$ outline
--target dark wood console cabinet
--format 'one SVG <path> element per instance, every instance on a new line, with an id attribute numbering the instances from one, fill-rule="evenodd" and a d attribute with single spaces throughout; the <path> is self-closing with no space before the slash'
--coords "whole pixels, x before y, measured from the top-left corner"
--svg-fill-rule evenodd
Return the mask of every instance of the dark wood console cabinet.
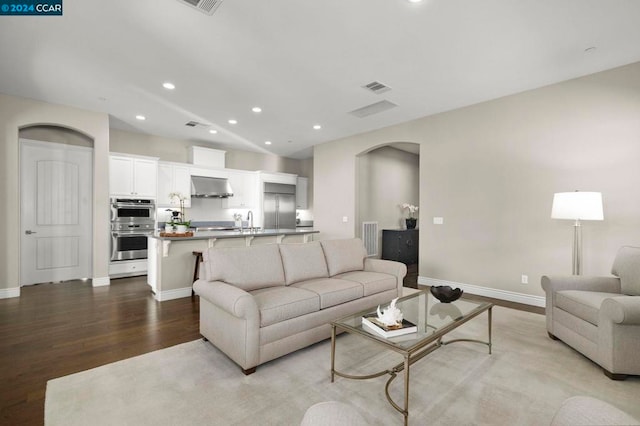
<path id="1" fill-rule="evenodd" d="M 396 230 L 384 229 L 382 237 L 382 259 L 398 261 L 408 265 L 418 264 L 418 251 L 419 233 L 418 229 L 410 229 Z"/>

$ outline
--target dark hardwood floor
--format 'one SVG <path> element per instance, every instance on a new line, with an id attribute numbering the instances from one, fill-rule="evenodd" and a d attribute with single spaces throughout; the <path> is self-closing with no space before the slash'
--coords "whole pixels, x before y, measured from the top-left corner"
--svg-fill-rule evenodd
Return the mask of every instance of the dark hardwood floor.
<path id="1" fill-rule="evenodd" d="M 198 329 L 199 309 L 197 296 L 158 303 L 154 300 L 144 276 L 114 280 L 109 287 L 93 288 L 89 282 L 78 281 L 22 287 L 20 297 L 0 300 L 0 425 L 41 425 L 44 421 L 44 401 L 46 385 L 48 380 L 200 338 Z"/>
<path id="2" fill-rule="evenodd" d="M 44 401 L 46 385 L 48 380 L 200 338 L 198 329 L 199 309 L 197 296 L 158 303 L 154 300 L 144 276 L 114 280 L 109 287 L 92 288 L 90 282 L 79 281 L 23 287 L 20 298 L 0 299 L 0 425 L 42 425 L 44 420 Z M 540 313 L 544 311 L 539 308 L 464 294 L 465 298 L 489 300 L 499 305 Z"/>

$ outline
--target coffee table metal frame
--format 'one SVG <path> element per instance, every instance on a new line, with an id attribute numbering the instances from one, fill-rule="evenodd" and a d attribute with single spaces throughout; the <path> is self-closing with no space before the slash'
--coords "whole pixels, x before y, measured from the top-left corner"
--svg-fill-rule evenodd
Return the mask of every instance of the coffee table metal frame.
<path id="1" fill-rule="evenodd" d="M 382 376 L 386 374 L 391 375 L 385 386 L 386 397 L 391 406 L 404 416 L 404 425 L 408 425 L 409 405 L 409 390 L 410 366 L 414 363 L 442 346 L 456 342 L 472 342 L 487 345 L 490 355 L 492 351 L 492 312 L 493 304 L 485 302 L 471 302 L 479 304 L 476 308 L 465 315 L 454 320 L 421 339 L 416 339 L 415 343 L 406 348 L 396 345 L 391 341 L 345 323 L 345 321 L 373 312 L 376 308 L 371 308 L 356 314 L 346 316 L 331 322 L 332 331 L 331 336 L 331 382 L 333 383 L 336 375 L 348 379 L 366 380 Z M 402 355 L 405 360 L 391 368 L 367 375 L 353 375 L 340 372 L 335 369 L 335 357 L 337 329 L 364 337 L 381 345 L 386 348 Z M 488 312 L 488 341 L 472 339 L 454 339 L 443 341 L 445 335 L 484 312 Z M 391 397 L 389 393 L 390 385 L 400 372 L 404 372 L 404 402 L 403 406 L 398 405 Z M 425 294 L 423 291 L 399 299 L 399 302 Z"/>

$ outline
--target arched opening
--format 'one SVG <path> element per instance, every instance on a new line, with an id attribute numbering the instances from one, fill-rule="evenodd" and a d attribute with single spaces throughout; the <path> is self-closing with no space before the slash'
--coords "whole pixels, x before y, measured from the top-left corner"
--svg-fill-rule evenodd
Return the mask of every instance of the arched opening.
<path id="1" fill-rule="evenodd" d="M 81 132 L 65 127 L 48 124 L 23 126 L 19 131 L 20 219 L 20 286 L 49 282 L 55 282 L 92 277 L 93 218 L 93 139 Z"/>
<path id="2" fill-rule="evenodd" d="M 355 234 L 364 240 L 370 255 L 374 257 L 383 257 L 384 244 L 383 237 L 383 230 L 406 231 L 406 220 L 409 212 L 401 207 L 404 203 L 419 207 L 420 199 L 420 145 L 416 143 L 402 142 L 394 142 L 376 146 L 356 156 L 356 227 Z M 402 254 L 398 260 L 402 261 L 410 259 L 409 270 L 405 285 L 417 286 L 417 232 L 413 232 L 411 244 L 415 244 L 415 252 L 408 257 Z M 408 233 L 401 231 L 400 236 L 406 237 Z"/>

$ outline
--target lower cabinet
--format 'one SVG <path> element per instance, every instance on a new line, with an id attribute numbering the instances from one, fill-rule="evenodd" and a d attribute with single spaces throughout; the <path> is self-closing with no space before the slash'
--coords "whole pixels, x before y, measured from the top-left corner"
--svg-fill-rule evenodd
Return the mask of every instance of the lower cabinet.
<path id="1" fill-rule="evenodd" d="M 398 261 L 409 265 L 418 263 L 418 251 L 419 233 L 418 229 L 394 230 L 388 230 L 383 230 L 382 249 L 382 259 Z"/>

